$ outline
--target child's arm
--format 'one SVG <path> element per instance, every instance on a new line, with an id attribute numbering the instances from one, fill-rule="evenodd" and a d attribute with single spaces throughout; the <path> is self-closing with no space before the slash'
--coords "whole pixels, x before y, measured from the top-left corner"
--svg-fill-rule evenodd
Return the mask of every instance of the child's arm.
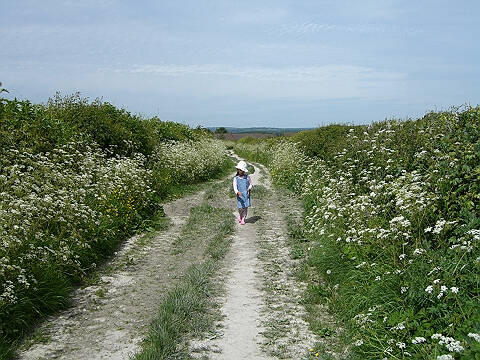
<path id="1" fill-rule="evenodd" d="M 247 176 L 248 183 L 249 185 L 247 190 L 249 191 L 251 190 L 253 186 L 250 176 Z"/>
<path id="2" fill-rule="evenodd" d="M 242 196 L 240 192 L 238 190 L 237 186 L 237 182 L 236 177 L 234 177 L 233 182 L 233 188 L 236 195 L 241 196 Z"/>

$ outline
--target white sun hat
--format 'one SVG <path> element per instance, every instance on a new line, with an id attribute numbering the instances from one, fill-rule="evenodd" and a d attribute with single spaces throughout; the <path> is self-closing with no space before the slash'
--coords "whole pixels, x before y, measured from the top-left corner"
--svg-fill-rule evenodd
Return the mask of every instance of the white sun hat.
<path id="1" fill-rule="evenodd" d="M 236 166 L 236 168 L 245 172 L 246 174 L 248 171 L 246 162 L 242 160 L 241 162 L 240 160 Z"/>

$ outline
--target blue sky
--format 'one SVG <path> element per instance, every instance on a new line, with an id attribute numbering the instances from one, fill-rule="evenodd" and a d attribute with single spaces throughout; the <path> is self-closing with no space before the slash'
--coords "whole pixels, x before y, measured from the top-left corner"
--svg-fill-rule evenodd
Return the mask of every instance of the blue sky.
<path id="1" fill-rule="evenodd" d="M 136 1 L 116 0 L 12 1 L 0 0 L 2 19 L 0 30 L 0 80 L 13 97 L 44 102 L 58 91 L 65 95 L 80 91 L 83 96 L 92 99 L 98 97 L 137 114 L 181 122 L 194 126 L 239 126 L 312 127 L 333 123 L 368 123 L 389 118 L 419 117 L 431 110 L 443 110 L 455 105 L 480 104 L 480 26 L 478 20 L 480 1 L 384 1 L 276 0 L 250 1 L 216 0 Z"/>

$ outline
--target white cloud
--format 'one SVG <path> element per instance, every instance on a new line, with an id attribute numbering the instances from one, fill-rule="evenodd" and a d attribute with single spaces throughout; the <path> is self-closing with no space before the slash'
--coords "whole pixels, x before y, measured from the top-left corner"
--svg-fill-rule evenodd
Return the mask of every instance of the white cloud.
<path id="1" fill-rule="evenodd" d="M 375 25 L 372 24 L 342 25 L 326 23 L 319 23 L 311 21 L 307 21 L 303 22 L 299 22 L 284 24 L 270 29 L 267 33 L 271 35 L 286 36 L 286 35 L 299 36 L 304 36 L 328 31 L 333 32 L 356 33 L 364 33 L 368 34 L 379 33 L 385 34 L 392 33 L 402 33 L 406 34 L 411 33 L 413 34 L 423 32 L 420 29 L 412 27 L 395 26 Z"/>
<path id="2" fill-rule="evenodd" d="M 124 77 L 129 82 L 148 82 L 149 86 L 161 88 L 165 91 L 181 94 L 208 95 L 229 95 L 254 96 L 264 98 L 278 97 L 328 99 L 341 98 L 362 98 L 383 99 L 393 97 L 403 86 L 404 74 L 351 65 L 332 65 L 276 68 L 272 67 L 249 67 L 215 64 L 193 65 L 169 65 L 144 65 L 131 68 L 103 68 L 98 71 L 106 76 Z"/>
<path id="3" fill-rule="evenodd" d="M 117 73 L 150 74 L 162 76 L 168 76 L 209 75 L 248 78 L 259 80 L 272 80 L 286 82 L 320 82 L 334 79 L 339 80 L 353 79 L 362 80 L 376 79 L 391 80 L 397 80 L 403 78 L 404 74 L 385 71 L 381 71 L 366 67 L 347 65 L 334 65 L 291 67 L 278 68 L 268 67 L 242 67 L 218 64 L 190 65 L 177 65 L 169 64 L 167 65 L 143 65 L 128 69 L 114 69 L 104 68 L 99 70 L 104 71 L 112 71 Z"/>

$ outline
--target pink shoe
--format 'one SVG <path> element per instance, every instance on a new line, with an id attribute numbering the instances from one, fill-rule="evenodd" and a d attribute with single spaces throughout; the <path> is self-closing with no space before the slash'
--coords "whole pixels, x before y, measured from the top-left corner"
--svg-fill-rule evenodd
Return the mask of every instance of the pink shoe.
<path id="1" fill-rule="evenodd" d="M 245 222 L 243 218 L 242 218 L 240 223 L 241 225 L 245 225 Z"/>

